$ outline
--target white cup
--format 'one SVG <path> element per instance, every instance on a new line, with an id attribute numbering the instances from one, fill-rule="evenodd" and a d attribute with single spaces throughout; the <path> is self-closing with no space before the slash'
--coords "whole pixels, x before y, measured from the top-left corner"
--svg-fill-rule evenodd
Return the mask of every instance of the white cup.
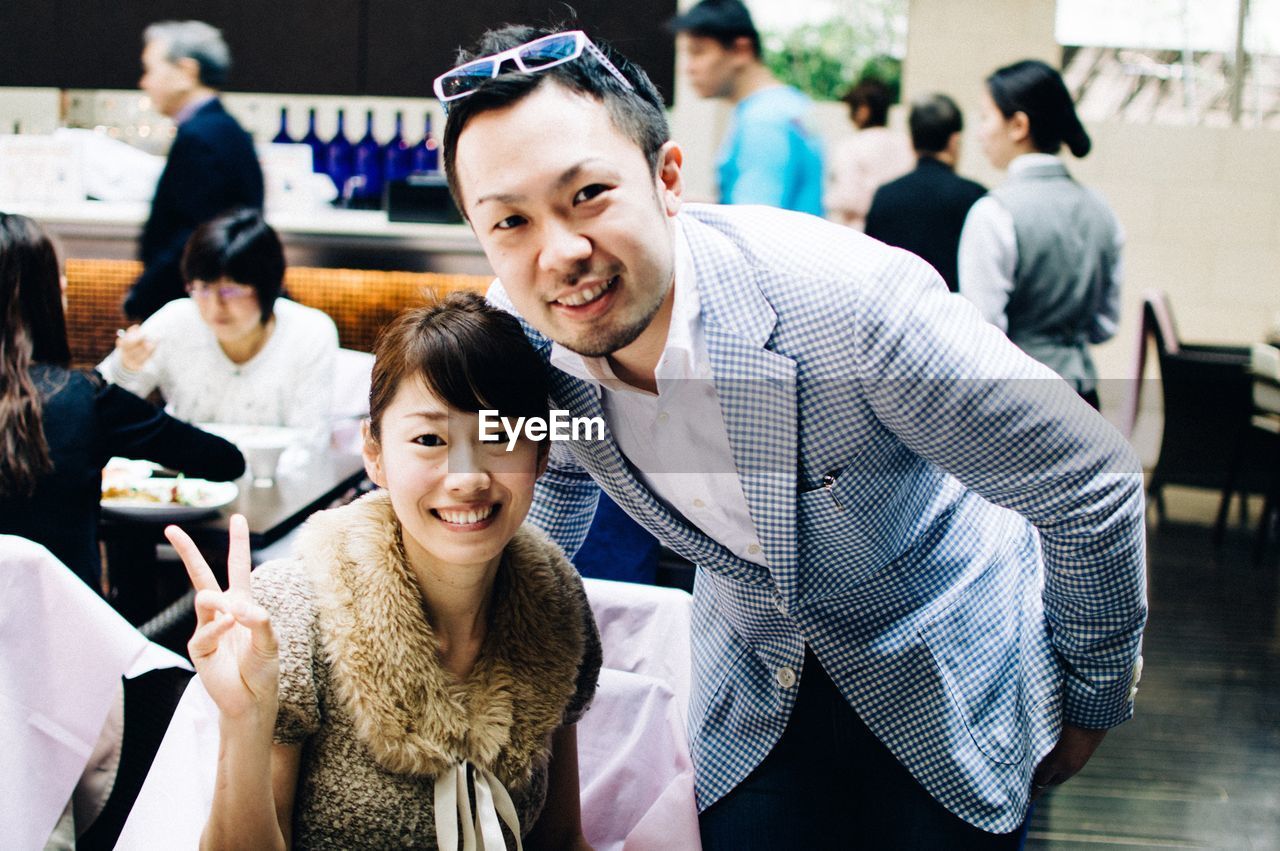
<path id="1" fill-rule="evenodd" d="M 247 462 L 255 487 L 271 487 L 274 483 L 276 471 L 281 457 L 286 447 L 282 446 L 243 446 L 242 450 Z"/>

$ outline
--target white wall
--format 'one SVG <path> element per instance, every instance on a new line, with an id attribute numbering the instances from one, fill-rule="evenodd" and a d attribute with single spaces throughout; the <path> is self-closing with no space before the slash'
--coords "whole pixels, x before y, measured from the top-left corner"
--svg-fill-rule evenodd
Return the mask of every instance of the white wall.
<path id="1" fill-rule="evenodd" d="M 1096 349 L 1103 376 L 1124 377 L 1130 372 L 1142 290 L 1164 288 L 1170 296 L 1181 335 L 1188 339 L 1246 343 L 1260 340 L 1280 309 L 1280 134 L 1267 130 L 1126 124 L 1116 121 L 1088 125 L 1095 147 L 1087 159 L 1067 162 L 1077 178 L 1103 192 L 1115 209 L 1127 233 L 1125 307 L 1117 340 Z M 983 78 L 1001 64 L 1034 56 L 1057 66 L 1062 55 L 1054 37 L 1055 0 L 911 0 L 903 99 L 931 90 L 947 91 L 961 104 L 968 120 L 961 170 L 990 185 L 1001 178 L 983 159 L 974 132 Z"/>

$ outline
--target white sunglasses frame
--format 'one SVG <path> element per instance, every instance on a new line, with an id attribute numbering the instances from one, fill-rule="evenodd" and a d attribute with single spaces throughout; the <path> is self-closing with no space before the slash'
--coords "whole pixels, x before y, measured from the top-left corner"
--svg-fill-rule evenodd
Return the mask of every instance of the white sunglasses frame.
<path id="1" fill-rule="evenodd" d="M 582 30 L 570 30 L 551 34 L 488 56 L 476 58 L 453 68 L 435 78 L 433 85 L 433 92 L 447 111 L 447 104 L 466 97 L 475 92 L 479 85 L 451 95 L 445 95 L 443 88 L 444 81 L 452 76 L 466 76 L 486 79 L 482 74 L 460 75 L 457 73 L 470 67 L 489 65 L 492 71 L 487 80 L 500 76 L 503 64 L 511 59 L 522 73 L 537 73 L 580 58 L 587 51 L 600 62 L 613 76 L 629 90 L 634 91 L 634 86 Z M 570 54 L 534 68 L 527 67 L 520 54 L 535 45 L 555 39 L 561 39 L 567 36 L 574 36 L 576 49 Z"/>

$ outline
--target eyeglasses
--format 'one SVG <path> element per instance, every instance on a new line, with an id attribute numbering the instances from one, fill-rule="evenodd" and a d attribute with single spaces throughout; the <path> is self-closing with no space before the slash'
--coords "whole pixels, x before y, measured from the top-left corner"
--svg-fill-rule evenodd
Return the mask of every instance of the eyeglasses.
<path id="1" fill-rule="evenodd" d="M 198 281 L 187 284 L 185 288 L 187 293 L 195 299 L 206 299 L 215 295 L 222 301 L 232 301 L 245 298 L 255 294 L 256 290 L 250 286 L 235 284 L 214 284 Z"/>
<path id="2" fill-rule="evenodd" d="M 511 60 L 519 70 L 525 73 L 536 73 L 577 59 L 586 51 L 594 57 L 621 83 L 629 90 L 634 90 L 633 86 L 599 48 L 580 29 L 553 34 L 495 54 L 470 61 L 437 77 L 432 87 L 447 113 L 449 102 L 469 96 L 484 83 L 499 76 L 504 63 Z"/>

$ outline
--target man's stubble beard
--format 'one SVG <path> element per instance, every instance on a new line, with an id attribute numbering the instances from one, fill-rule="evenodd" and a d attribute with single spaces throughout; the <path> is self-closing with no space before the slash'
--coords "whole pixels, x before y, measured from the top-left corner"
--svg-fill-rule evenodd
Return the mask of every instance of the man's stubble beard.
<path id="1" fill-rule="evenodd" d="M 634 342 L 649 326 L 660 309 L 674 282 L 674 246 L 672 244 L 671 261 L 666 274 L 667 283 L 651 304 L 647 305 L 642 316 L 635 322 L 609 332 L 602 329 L 592 328 L 578 341 L 555 340 L 559 344 L 581 356 L 591 358 L 606 357 Z M 662 216 L 663 206 L 656 184 L 653 188 L 652 199 L 657 210 Z M 616 273 L 622 281 L 622 270 Z"/>
<path id="2" fill-rule="evenodd" d="M 669 289 L 670 283 L 658 296 L 652 304 L 647 305 L 644 314 L 636 321 L 619 328 L 612 329 L 592 328 L 577 341 L 557 341 L 566 348 L 584 357 L 593 358 L 605 357 L 631 344 L 647 329 L 660 309 Z"/>

